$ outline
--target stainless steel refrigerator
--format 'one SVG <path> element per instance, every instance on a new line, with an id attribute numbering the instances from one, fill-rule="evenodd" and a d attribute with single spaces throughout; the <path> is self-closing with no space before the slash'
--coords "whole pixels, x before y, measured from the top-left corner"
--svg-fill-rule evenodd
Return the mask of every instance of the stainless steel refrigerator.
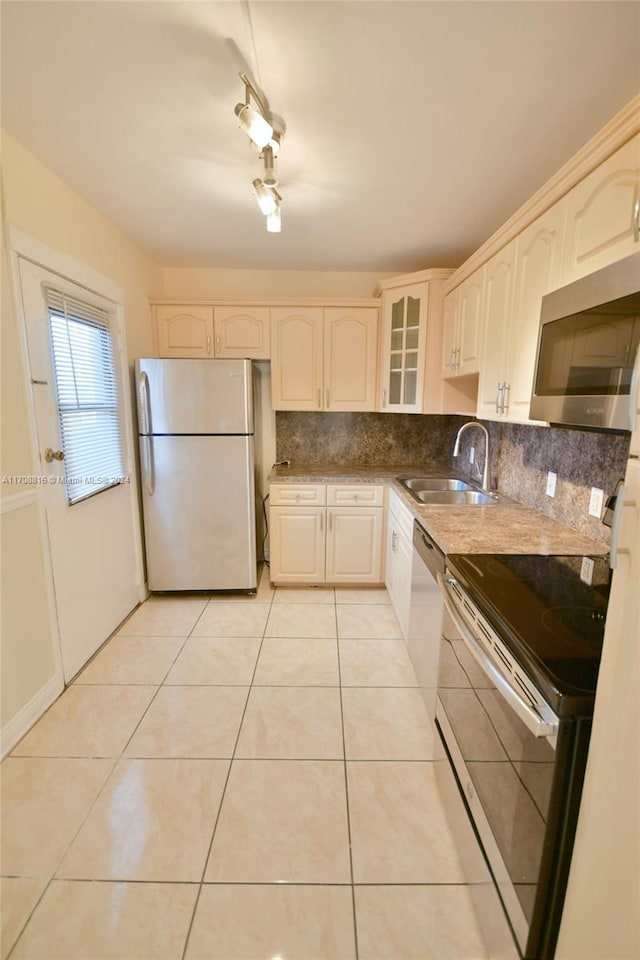
<path id="1" fill-rule="evenodd" d="M 145 543 L 148 581 L 150 591 L 255 590 L 257 585 L 253 397 L 251 362 L 247 360 L 138 359 L 135 366 Z"/>

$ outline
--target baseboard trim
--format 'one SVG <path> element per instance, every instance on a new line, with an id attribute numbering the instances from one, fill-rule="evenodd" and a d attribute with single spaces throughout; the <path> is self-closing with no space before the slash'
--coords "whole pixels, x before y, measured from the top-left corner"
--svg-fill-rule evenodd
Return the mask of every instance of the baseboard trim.
<path id="1" fill-rule="evenodd" d="M 54 702 L 64 689 L 64 684 L 62 678 L 54 675 L 18 712 L 0 731 L 0 757 L 4 758 L 15 746 L 19 741 L 40 718 L 48 707 Z"/>

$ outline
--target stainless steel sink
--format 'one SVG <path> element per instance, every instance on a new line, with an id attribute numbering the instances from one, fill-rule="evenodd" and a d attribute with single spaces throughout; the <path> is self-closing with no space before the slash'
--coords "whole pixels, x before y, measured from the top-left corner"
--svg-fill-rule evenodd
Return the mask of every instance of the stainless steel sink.
<path id="1" fill-rule="evenodd" d="M 434 478 L 400 478 L 400 482 L 411 492 L 432 491 L 461 491 L 474 489 L 467 482 L 457 479 L 448 478 L 444 479 Z"/>
<path id="2" fill-rule="evenodd" d="M 404 477 L 398 477 L 399 481 L 417 502 L 427 505 L 431 504 L 440 505 L 493 505 L 502 501 L 502 497 L 496 494 L 490 493 L 464 481 L 454 478 Z"/>

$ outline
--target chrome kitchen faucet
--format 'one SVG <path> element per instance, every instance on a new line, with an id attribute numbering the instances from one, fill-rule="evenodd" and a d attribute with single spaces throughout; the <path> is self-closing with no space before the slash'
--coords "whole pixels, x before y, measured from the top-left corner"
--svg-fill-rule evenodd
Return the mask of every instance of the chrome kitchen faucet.
<path id="1" fill-rule="evenodd" d="M 477 427 L 484 433 L 485 441 L 485 456 L 482 482 L 482 486 L 485 491 L 489 492 L 488 483 L 489 457 L 489 435 L 486 427 L 478 421 L 469 421 L 461 426 L 456 436 L 453 451 L 453 458 L 458 457 L 460 452 L 460 440 L 463 433 L 470 427 Z"/>

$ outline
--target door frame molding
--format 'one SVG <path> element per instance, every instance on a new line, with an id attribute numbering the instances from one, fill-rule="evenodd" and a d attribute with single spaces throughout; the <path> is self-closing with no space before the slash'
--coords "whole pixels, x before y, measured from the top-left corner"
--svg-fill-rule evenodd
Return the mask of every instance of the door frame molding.
<path id="1" fill-rule="evenodd" d="M 125 296 L 123 287 L 106 277 L 75 257 L 52 248 L 7 223 L 12 296 L 18 324 L 21 357 L 26 378 L 25 389 L 30 450 L 34 469 L 38 466 L 40 459 L 33 392 L 27 377 L 30 369 L 27 333 L 27 319 L 24 312 L 20 271 L 20 260 L 26 260 L 37 266 L 108 300 L 113 304 L 119 356 L 119 370 L 122 386 L 125 452 L 127 471 L 131 477 L 129 491 L 134 539 L 136 582 L 139 601 L 143 601 L 148 595 L 145 581 L 140 511 L 137 492 L 138 484 L 137 465 L 134 446 L 130 374 L 124 326 L 124 306 Z M 56 677 L 64 685 L 61 639 L 58 625 L 53 572 L 43 488 L 38 484 L 36 491 L 40 532 L 42 539 L 51 635 L 53 641 Z"/>

